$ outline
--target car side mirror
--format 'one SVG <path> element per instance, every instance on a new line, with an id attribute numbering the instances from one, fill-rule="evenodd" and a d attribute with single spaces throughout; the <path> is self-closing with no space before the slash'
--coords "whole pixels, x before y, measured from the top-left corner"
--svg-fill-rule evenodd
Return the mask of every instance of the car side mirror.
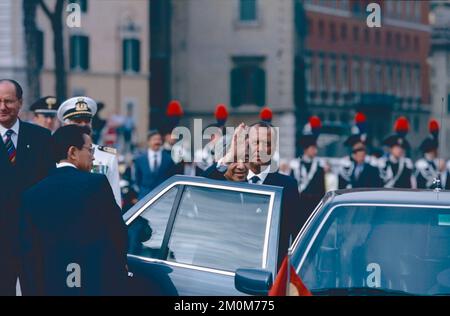
<path id="1" fill-rule="evenodd" d="M 270 271 L 259 269 L 248 269 L 240 268 L 236 270 L 234 281 L 236 289 L 246 294 L 262 296 L 267 296 L 268 292 L 272 285 L 273 281 L 272 273 Z"/>

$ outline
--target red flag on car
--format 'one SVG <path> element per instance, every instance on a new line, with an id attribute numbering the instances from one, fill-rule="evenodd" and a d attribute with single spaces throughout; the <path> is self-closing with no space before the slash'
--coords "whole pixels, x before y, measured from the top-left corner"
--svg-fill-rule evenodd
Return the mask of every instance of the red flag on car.
<path id="1" fill-rule="evenodd" d="M 280 269 L 273 285 L 269 292 L 269 296 L 312 296 L 312 294 L 306 287 L 290 262 L 288 262 L 288 256 L 286 256 L 283 261 Z M 287 285 L 287 280 L 288 274 L 290 281 Z M 289 274 L 288 271 L 288 263 L 289 265 Z"/>

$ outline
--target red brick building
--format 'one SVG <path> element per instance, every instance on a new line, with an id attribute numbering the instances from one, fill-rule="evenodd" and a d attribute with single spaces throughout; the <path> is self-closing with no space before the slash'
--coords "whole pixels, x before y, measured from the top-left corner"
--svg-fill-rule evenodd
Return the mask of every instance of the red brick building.
<path id="1" fill-rule="evenodd" d="M 417 147 L 426 132 L 430 109 L 429 70 L 427 60 L 430 43 L 430 29 L 428 20 L 429 6 L 428 1 L 408 1 L 326 0 L 304 0 L 304 7 L 307 18 L 307 30 L 305 59 L 306 93 L 306 101 L 310 112 L 319 116 L 332 133 L 341 134 L 348 133 L 348 128 L 355 111 L 363 111 L 369 118 L 369 132 L 373 145 L 378 146 L 383 137 L 391 132 L 393 121 L 400 115 L 404 115 L 409 119 L 411 126 L 409 137 L 413 147 Z M 381 5 L 381 27 L 368 28 L 366 21 L 369 14 L 366 9 L 369 2 L 375 2 Z M 335 145 L 328 148 L 328 153 L 333 154 L 341 151 Z"/>

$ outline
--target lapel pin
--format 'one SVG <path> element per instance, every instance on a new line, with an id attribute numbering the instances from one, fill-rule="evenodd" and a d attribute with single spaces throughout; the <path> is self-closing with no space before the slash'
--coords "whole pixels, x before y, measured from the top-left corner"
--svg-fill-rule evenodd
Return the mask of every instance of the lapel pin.
<path id="1" fill-rule="evenodd" d="M 27 147 L 28 150 L 30 147 L 30 145 L 25 146 Z"/>

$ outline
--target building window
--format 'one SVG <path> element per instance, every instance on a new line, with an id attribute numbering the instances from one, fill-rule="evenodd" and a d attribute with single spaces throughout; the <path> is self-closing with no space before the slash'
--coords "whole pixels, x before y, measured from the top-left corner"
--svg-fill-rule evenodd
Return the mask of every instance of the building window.
<path id="1" fill-rule="evenodd" d="M 410 46 L 410 37 L 407 33 L 405 36 L 405 38 L 404 45 L 406 50 L 409 50 Z"/>
<path id="2" fill-rule="evenodd" d="M 395 9 L 396 13 L 397 16 L 401 16 L 402 15 L 402 11 L 401 4 L 402 6 L 402 1 L 395 0 L 397 1 L 394 1 L 396 5 Z"/>
<path id="3" fill-rule="evenodd" d="M 313 90 L 313 74 L 312 63 L 311 61 L 312 57 L 310 56 L 306 56 L 305 59 L 305 76 L 307 81 L 306 83 L 308 92 Z"/>
<path id="4" fill-rule="evenodd" d="M 348 61 L 346 57 L 344 57 L 346 56 L 342 57 L 340 64 L 340 72 L 341 78 L 340 82 L 341 86 L 341 91 L 342 89 L 345 93 L 348 89 Z"/>
<path id="5" fill-rule="evenodd" d="M 243 105 L 251 105 L 264 106 L 266 99 L 266 74 L 262 66 L 264 58 L 260 57 L 237 57 L 232 59 L 235 65 L 231 72 L 231 106 L 236 107 Z"/>
<path id="6" fill-rule="evenodd" d="M 414 128 L 414 130 L 417 134 L 420 130 L 420 120 L 419 116 L 414 116 L 414 120 L 413 122 Z"/>
<path id="7" fill-rule="evenodd" d="M 324 58 L 323 57 L 319 57 L 319 76 L 318 80 L 319 84 L 319 89 L 320 91 L 324 91 L 325 89 L 325 81 L 326 79 Z"/>
<path id="8" fill-rule="evenodd" d="M 375 88 L 377 93 L 381 93 L 382 91 L 382 72 L 381 65 L 378 63 L 376 63 L 375 68 Z"/>
<path id="9" fill-rule="evenodd" d="M 365 61 L 364 64 L 363 78 L 364 84 L 364 92 L 368 93 L 370 90 L 370 76 L 371 78 L 370 69 L 370 63 L 369 61 Z"/>
<path id="10" fill-rule="evenodd" d="M 420 94 L 421 90 L 420 88 L 421 86 L 421 82 L 420 67 L 418 64 L 414 69 L 414 94 L 416 98 L 420 98 L 421 92 Z"/>
<path id="11" fill-rule="evenodd" d="M 378 47 L 381 43 L 381 33 L 378 29 L 375 33 L 375 42 Z"/>
<path id="12" fill-rule="evenodd" d="M 414 13 L 416 20 L 420 21 L 421 17 L 421 0 L 417 0 L 415 1 L 414 2 Z"/>
<path id="13" fill-rule="evenodd" d="M 347 37 L 347 26 L 346 24 L 342 24 L 341 27 L 341 35 L 340 35 L 343 41 L 345 41 Z"/>
<path id="14" fill-rule="evenodd" d="M 257 4 L 256 0 L 240 0 L 240 21 L 247 22 L 257 21 Z"/>
<path id="15" fill-rule="evenodd" d="M 38 69 L 42 69 L 43 68 L 44 60 L 44 32 L 40 30 L 37 30 L 36 35 L 36 45 L 37 43 L 36 52 L 36 60 Z"/>
<path id="16" fill-rule="evenodd" d="M 70 37 L 70 65 L 71 69 L 76 70 L 89 70 L 89 39 L 87 36 L 75 35 Z"/>
<path id="17" fill-rule="evenodd" d="M 420 44 L 419 46 L 419 40 L 418 36 L 415 36 L 414 39 L 414 50 L 417 51 L 418 51 L 420 47 L 419 48 Z"/>
<path id="18" fill-rule="evenodd" d="M 353 92 L 358 93 L 360 90 L 360 68 L 359 63 L 357 60 L 353 60 L 352 63 L 352 88 Z"/>
<path id="19" fill-rule="evenodd" d="M 391 0 L 388 0 L 384 1 L 384 2 L 386 6 L 386 11 L 387 15 L 391 16 L 393 12 L 393 1 Z"/>
<path id="20" fill-rule="evenodd" d="M 408 97 L 412 96 L 412 90 L 414 82 L 414 78 L 412 76 L 411 71 L 411 67 L 408 65 L 406 65 L 405 68 L 405 76 L 406 80 L 404 80 L 405 87 L 404 88 L 405 92 Z"/>
<path id="21" fill-rule="evenodd" d="M 336 58 L 334 57 L 330 57 L 329 62 L 329 67 L 330 71 L 329 72 L 329 76 L 328 81 L 330 90 L 334 91 L 336 90 L 337 74 Z"/>
<path id="22" fill-rule="evenodd" d="M 395 38 L 396 44 L 396 46 L 397 50 L 401 50 L 402 44 L 401 37 L 402 39 L 401 34 L 397 33 Z"/>
<path id="23" fill-rule="evenodd" d="M 336 30 L 336 25 L 334 23 L 330 23 L 329 26 L 330 34 L 330 38 L 331 42 L 335 42 L 337 41 Z"/>
<path id="24" fill-rule="evenodd" d="M 322 38 L 324 37 L 324 23 L 321 19 L 318 24 L 319 33 L 319 37 Z"/>
<path id="25" fill-rule="evenodd" d="M 397 92 L 397 96 L 402 96 L 402 86 L 403 82 L 402 73 L 402 69 L 401 65 L 398 65 L 397 68 L 397 75 L 396 82 Z"/>
<path id="26" fill-rule="evenodd" d="M 385 84 L 387 93 L 392 93 L 393 81 L 393 66 L 391 63 L 387 63 L 389 64 L 386 64 L 385 75 L 386 73 L 386 79 Z"/>
<path id="27" fill-rule="evenodd" d="M 353 40 L 356 42 L 360 41 L 359 40 L 359 30 L 358 26 L 354 26 L 353 29 Z"/>
<path id="28" fill-rule="evenodd" d="M 386 35 L 386 46 L 389 47 L 391 46 L 392 42 L 392 34 L 391 32 L 387 32 Z"/>
<path id="29" fill-rule="evenodd" d="M 351 6 L 351 10 L 354 15 L 360 15 L 362 12 L 361 3 L 358 1 L 353 1 Z"/>
<path id="30" fill-rule="evenodd" d="M 140 41 L 137 39 L 123 39 L 123 72 L 132 72 L 136 73 L 140 72 Z"/>
<path id="31" fill-rule="evenodd" d="M 314 31 L 313 19 L 308 18 L 308 30 L 307 28 L 308 35 L 312 36 Z"/>
<path id="32" fill-rule="evenodd" d="M 370 42 L 370 34 L 368 28 L 365 28 L 364 31 L 364 40 L 366 44 L 369 44 Z"/>
<path id="33" fill-rule="evenodd" d="M 85 13 L 87 12 L 88 8 L 88 1 L 86 0 L 70 0 L 71 3 L 75 3 L 79 4 L 82 12 Z"/>

